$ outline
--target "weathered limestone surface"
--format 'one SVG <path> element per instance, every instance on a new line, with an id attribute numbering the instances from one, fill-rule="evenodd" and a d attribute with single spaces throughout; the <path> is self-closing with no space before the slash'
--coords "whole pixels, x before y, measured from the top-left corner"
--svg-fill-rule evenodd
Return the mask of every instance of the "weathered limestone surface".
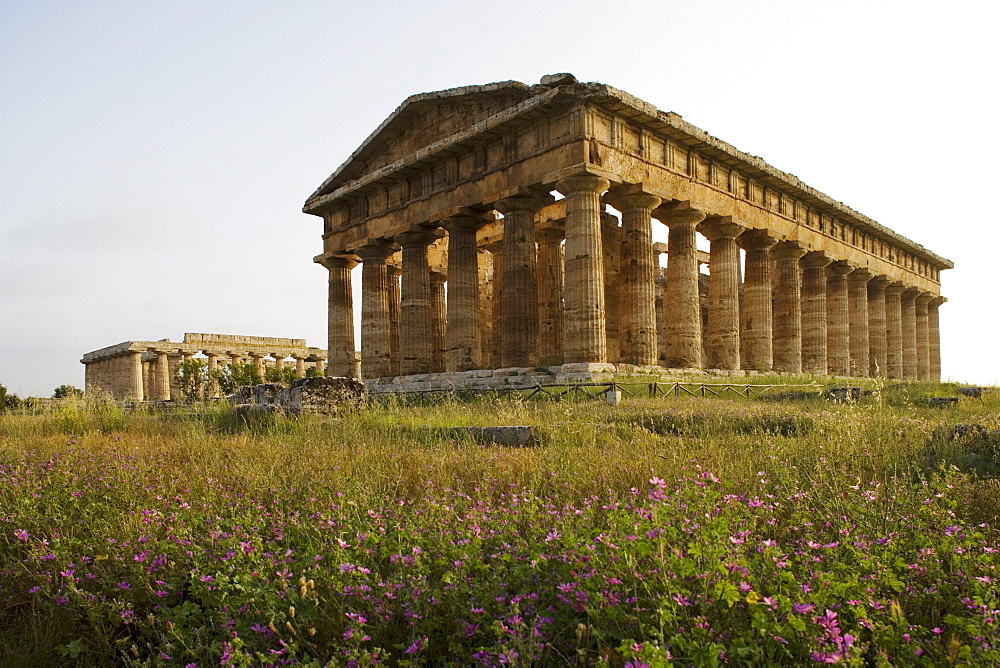
<path id="1" fill-rule="evenodd" d="M 953 263 L 763 162 L 624 92 L 600 83 L 582 83 L 566 73 L 546 76 L 535 86 L 511 81 L 410 96 L 307 201 L 303 211 L 323 218 L 324 253 L 316 258 L 322 264 L 356 258 L 365 246 L 448 230 L 448 252 L 432 238 L 404 245 L 402 303 L 393 307 L 393 259 L 386 259 L 389 284 L 389 361 L 385 362 L 383 291 L 364 288 L 363 328 L 362 347 L 368 363 L 365 378 L 499 366 L 530 367 L 540 362 L 584 365 L 575 374 L 604 374 L 604 364 L 733 370 L 738 368 L 860 376 L 873 373 L 912 377 L 935 375 L 933 300 L 940 296 L 940 273 Z M 331 364 L 351 376 L 347 332 L 354 327 L 342 296 L 350 280 L 331 271 Z M 866 286 L 862 276 L 892 282 L 927 302 L 926 346 L 922 303 L 899 304 L 898 294 L 883 297 L 881 282 Z M 669 226 L 666 273 L 661 275 L 651 233 L 653 216 Z M 698 272 L 697 228 L 712 245 L 708 276 Z M 448 221 L 457 215 L 487 221 L 477 232 Z M 601 207 L 604 200 L 622 213 L 621 224 Z M 739 244 L 746 250 L 746 274 L 741 283 Z M 835 267 L 829 283 L 816 257 Z M 442 278 L 432 295 L 429 271 Z M 735 226 L 722 232 L 716 220 Z"/>
<path id="2" fill-rule="evenodd" d="M 276 409 L 267 412 L 276 412 L 291 415 L 312 414 L 333 415 L 346 408 L 357 408 L 365 403 L 367 394 L 365 384 L 354 378 L 325 376 L 297 379 L 287 386 L 273 383 L 238 388 L 235 394 L 228 398 L 240 414 L 246 415 L 255 411 L 245 409 L 249 406 L 270 406 Z"/>
<path id="3" fill-rule="evenodd" d="M 901 300 L 901 295 L 906 289 L 906 285 L 901 283 L 892 283 L 885 288 L 886 302 L 886 333 L 887 346 L 886 377 L 894 379 L 902 379 L 904 375 L 904 343 L 903 320 Z"/>

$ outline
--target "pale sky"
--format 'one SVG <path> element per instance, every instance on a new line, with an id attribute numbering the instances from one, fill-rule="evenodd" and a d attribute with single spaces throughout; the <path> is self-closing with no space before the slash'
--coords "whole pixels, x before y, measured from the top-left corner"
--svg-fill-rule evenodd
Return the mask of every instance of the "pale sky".
<path id="1" fill-rule="evenodd" d="M 625 90 L 766 161 L 950 260 L 957 266 L 942 273 L 942 292 L 950 301 L 941 308 L 943 376 L 968 383 L 999 384 L 997 269 L 1000 234 L 995 207 L 1000 139 L 996 117 L 1000 4 L 993 1 L 747 0 L 424 2 L 0 0 L 0 382 L 19 395 L 49 396 L 60 383 L 83 385 L 82 353 L 126 340 L 180 339 L 185 331 L 305 338 L 310 345 L 326 347 L 326 275 L 310 258 L 322 251 L 320 219 L 300 213 L 303 202 L 408 95 L 511 79 L 531 84 L 547 73 L 567 72 Z"/>

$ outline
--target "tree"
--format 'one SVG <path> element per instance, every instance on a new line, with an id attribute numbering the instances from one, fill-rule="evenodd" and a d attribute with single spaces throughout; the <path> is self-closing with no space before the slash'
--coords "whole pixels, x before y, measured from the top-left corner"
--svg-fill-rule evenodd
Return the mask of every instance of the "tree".
<path id="1" fill-rule="evenodd" d="M 54 391 L 52 396 L 57 399 L 72 398 L 79 398 L 83 396 L 83 391 L 72 385 L 65 384 L 57 387 Z"/>
<path id="2" fill-rule="evenodd" d="M 17 409 L 21 404 L 21 399 L 15 394 L 9 393 L 6 387 L 0 384 L 0 413 L 10 409 Z"/>

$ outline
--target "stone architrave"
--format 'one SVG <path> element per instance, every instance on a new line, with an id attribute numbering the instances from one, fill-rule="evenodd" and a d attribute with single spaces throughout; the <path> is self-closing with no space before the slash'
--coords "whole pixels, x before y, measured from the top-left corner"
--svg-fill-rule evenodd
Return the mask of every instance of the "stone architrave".
<path id="1" fill-rule="evenodd" d="M 447 320 L 445 367 L 447 371 L 452 372 L 481 368 L 479 257 L 476 241 L 476 233 L 486 222 L 480 215 L 465 214 L 453 216 L 442 220 L 442 227 L 448 231 Z"/>
<path id="2" fill-rule="evenodd" d="M 803 372 L 802 355 L 802 308 L 800 270 L 800 260 L 808 251 L 793 241 L 784 241 L 777 244 L 772 252 L 775 262 L 775 287 L 773 320 L 774 332 L 773 344 L 774 360 L 774 370 L 789 373 L 799 373 Z"/>
<path id="3" fill-rule="evenodd" d="M 706 339 L 707 367 L 712 369 L 733 370 L 741 368 L 740 351 L 740 307 L 739 298 L 740 276 L 740 262 L 739 249 L 736 239 L 746 228 L 727 217 L 708 217 L 697 228 L 710 242 L 710 268 Z"/>
<path id="4" fill-rule="evenodd" d="M 534 226 L 535 212 L 552 201 L 551 195 L 526 191 L 496 201 L 493 207 L 505 216 L 502 221 L 503 237 L 503 278 L 500 298 L 501 308 L 499 323 L 502 331 L 501 366 L 506 367 L 522 367 L 534 365 L 536 355 L 538 324 L 537 275 L 537 256 Z"/>
<path id="5" fill-rule="evenodd" d="M 336 377 L 354 377 L 356 373 L 356 365 L 354 331 L 353 296 L 351 285 L 351 271 L 357 264 L 357 258 L 350 255 L 322 257 L 319 262 L 328 270 L 328 360 L 327 374 Z M 263 363 L 263 358 L 258 357 L 257 362 L 260 367 Z"/>
<path id="6" fill-rule="evenodd" d="M 850 357 L 850 376 L 859 377 L 865 377 L 869 375 L 870 358 L 868 284 L 873 276 L 871 272 L 864 268 L 857 268 L 848 276 L 848 285 Z"/>
<path id="7" fill-rule="evenodd" d="M 929 304 L 933 297 L 931 293 L 919 293 L 914 300 L 915 310 L 917 379 L 925 382 L 931 379 L 929 340 Z"/>
<path id="8" fill-rule="evenodd" d="M 652 237 L 652 211 L 663 202 L 659 197 L 644 192 L 642 184 L 634 184 L 615 189 L 606 196 L 612 205 L 622 213 L 622 235 L 620 272 L 620 308 L 621 326 L 619 330 L 619 360 L 626 363 L 648 366 L 656 365 L 659 357 L 657 338 L 656 303 L 656 279 L 659 272 L 658 255 L 654 251 Z"/>
<path id="9" fill-rule="evenodd" d="M 600 196 L 611 185 L 608 180 L 592 174 L 578 174 L 556 182 L 556 189 L 566 198 L 565 280 L 564 295 L 564 359 L 566 363 L 602 364 L 607 362 L 604 299 L 604 275 L 600 217 L 601 211 Z"/>
<path id="10" fill-rule="evenodd" d="M 420 228 L 407 231 L 397 236 L 395 240 L 402 246 L 402 269 L 400 331 L 400 375 L 407 375 L 431 373 L 433 337 L 430 273 L 428 261 L 428 246 L 444 233 Z"/>
<path id="11" fill-rule="evenodd" d="M 536 230 L 538 242 L 538 291 L 539 313 L 539 364 L 544 365 L 560 365 L 563 361 L 563 302 L 564 280 L 563 276 L 564 256 L 562 244 L 565 234 L 564 227 L 555 225 Z"/>
<path id="12" fill-rule="evenodd" d="M 944 297 L 936 296 L 928 303 L 928 346 L 929 368 L 930 380 L 935 381 L 940 381 L 941 375 L 941 354 L 939 320 L 939 307 L 947 301 Z"/>
<path id="13" fill-rule="evenodd" d="M 826 267 L 834 260 L 823 251 L 811 251 L 804 256 L 800 262 L 802 269 L 802 368 L 805 373 L 824 374 L 828 373 L 826 293 L 827 286 L 826 275 Z"/>
<path id="14" fill-rule="evenodd" d="M 756 229 L 743 232 L 737 240 L 746 253 L 746 262 L 744 274 L 740 323 L 741 365 L 744 370 L 768 371 L 772 369 L 774 362 L 772 342 L 772 301 L 771 250 L 778 241 L 765 230 Z"/>
<path id="15" fill-rule="evenodd" d="M 390 371 L 389 375 L 396 376 L 400 374 L 400 333 L 399 329 L 401 314 L 401 292 L 400 283 L 402 272 L 401 261 L 387 263 L 386 267 L 388 284 L 390 347 Z"/>
<path id="16" fill-rule="evenodd" d="M 391 287 L 388 268 L 386 261 L 399 249 L 396 244 L 377 239 L 357 248 L 355 252 L 362 259 L 361 349 L 361 360 L 362 378 L 375 378 L 392 376 L 391 360 L 392 356 L 390 303 L 391 299 Z"/>
<path id="17" fill-rule="evenodd" d="M 915 299 L 919 293 L 918 289 L 909 286 L 900 296 L 902 325 L 903 379 L 918 380 L 917 343 L 917 332 Z"/>
<path id="18" fill-rule="evenodd" d="M 848 277 L 856 268 L 845 261 L 837 261 L 827 267 L 826 319 L 827 343 L 827 369 L 830 375 L 850 376 L 850 318 Z"/>
<path id="19" fill-rule="evenodd" d="M 669 227 L 667 278 L 668 286 L 664 306 L 666 321 L 665 343 L 666 355 L 664 366 L 671 368 L 700 368 L 702 353 L 702 328 L 699 289 L 699 276 L 696 240 L 696 226 L 706 217 L 705 213 L 692 207 L 688 201 L 671 205 L 658 207 L 652 215 Z"/>
<path id="20" fill-rule="evenodd" d="M 901 295 L 906 288 L 905 284 L 893 282 L 885 288 L 886 302 L 887 359 L 886 366 L 886 377 L 893 379 L 900 379 L 904 378 L 903 351 L 904 344 L 902 311 L 901 304 Z"/>
<path id="21" fill-rule="evenodd" d="M 447 353 L 446 344 L 447 318 L 446 295 L 445 285 L 447 281 L 447 275 L 439 272 L 431 272 L 430 276 L 431 296 L 431 322 L 432 344 L 431 373 L 437 373 L 445 371 Z"/>
<path id="22" fill-rule="evenodd" d="M 605 326 L 606 336 L 607 362 L 614 364 L 620 363 L 621 345 L 621 286 L 620 282 L 622 255 L 622 229 L 619 225 L 619 218 L 606 211 L 601 212 L 601 241 L 603 257 L 604 279 Z"/>
<path id="23" fill-rule="evenodd" d="M 886 288 L 892 283 L 884 274 L 873 278 L 867 283 L 869 350 L 869 376 L 887 378 L 888 368 L 887 322 L 886 307 Z"/>

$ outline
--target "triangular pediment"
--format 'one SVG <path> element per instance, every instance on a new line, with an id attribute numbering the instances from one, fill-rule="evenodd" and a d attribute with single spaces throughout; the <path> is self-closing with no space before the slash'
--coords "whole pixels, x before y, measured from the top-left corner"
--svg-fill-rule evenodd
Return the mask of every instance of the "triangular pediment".
<path id="1" fill-rule="evenodd" d="M 518 81 L 508 81 L 477 86 L 469 86 L 409 96 L 317 190 L 310 199 L 330 193 L 345 183 L 355 180 L 404 158 L 451 135 L 467 130 L 477 123 L 518 104 L 533 96 L 532 87 Z"/>

